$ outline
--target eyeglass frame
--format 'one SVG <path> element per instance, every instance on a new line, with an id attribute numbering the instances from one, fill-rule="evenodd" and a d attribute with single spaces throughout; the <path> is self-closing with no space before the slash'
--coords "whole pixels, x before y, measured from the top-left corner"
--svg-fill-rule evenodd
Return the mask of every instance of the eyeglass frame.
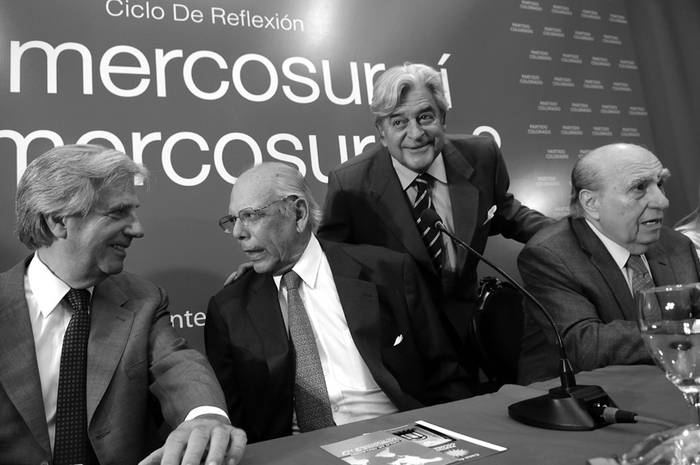
<path id="1" fill-rule="evenodd" d="M 225 215 L 218 220 L 218 223 L 221 229 L 227 234 L 233 234 L 233 229 L 238 219 L 244 227 L 248 227 L 252 223 L 256 222 L 261 218 L 265 216 L 265 214 L 261 214 L 264 210 L 277 203 L 283 202 L 291 199 L 295 200 L 299 198 L 297 195 L 292 194 L 273 201 L 263 206 L 256 208 L 247 207 L 240 210 L 237 215 Z M 225 226 L 229 223 L 231 224 L 230 229 Z"/>

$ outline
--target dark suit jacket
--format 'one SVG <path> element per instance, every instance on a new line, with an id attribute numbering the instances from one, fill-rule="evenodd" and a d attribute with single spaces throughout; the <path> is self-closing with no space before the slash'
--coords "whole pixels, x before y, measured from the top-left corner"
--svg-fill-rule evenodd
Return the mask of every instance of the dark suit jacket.
<path id="1" fill-rule="evenodd" d="M 170 426 L 177 426 L 193 407 L 209 405 L 225 409 L 223 394 L 206 359 L 196 351 L 187 348 L 184 340 L 176 335 L 170 323 L 166 296 L 160 288 L 131 274 L 124 272 L 107 278 L 93 289 L 91 327 L 88 346 L 87 389 L 88 431 L 96 456 L 102 465 L 120 464 L 133 465 L 150 453 L 156 425 L 152 413 L 161 414 Z M 0 275 L 0 406 L 0 463 L 18 465 L 51 462 L 51 451 L 34 344 L 24 287 L 24 272 L 31 258 Z"/>
<path id="2" fill-rule="evenodd" d="M 603 244 L 582 218 L 565 218 L 535 235 L 518 256 L 518 264 L 525 286 L 550 312 L 563 338 L 568 355 L 576 371 L 589 370 L 607 365 L 622 364 L 653 363 L 638 331 L 636 306 L 624 276 Z M 700 282 L 700 266 L 692 244 L 686 237 L 663 226 L 660 239 L 645 253 L 655 285 Z M 553 345 L 555 336 L 541 312 L 526 302 L 525 329 L 519 371 L 520 381 L 525 383 L 558 375 L 558 353 Z"/>
<path id="3" fill-rule="evenodd" d="M 448 345 L 423 283 L 419 279 L 414 264 L 408 256 L 377 247 L 355 246 L 320 241 L 328 260 L 350 332 L 357 348 L 378 385 L 400 411 L 466 397 L 470 394 L 465 377 Z M 278 291 L 270 274 L 258 275 L 251 271 L 227 286 L 210 300 L 205 329 L 205 339 L 207 354 L 223 387 L 232 422 L 246 431 L 250 443 L 291 434 L 293 402 L 293 373 L 294 361 L 278 300 Z M 399 335 L 404 336 L 401 344 L 393 345 Z"/>
<path id="4" fill-rule="evenodd" d="M 466 339 L 467 319 L 477 295 L 477 258 L 469 254 L 462 265 L 454 292 L 450 295 L 444 295 L 440 280 L 420 236 L 410 207 L 391 162 L 389 151 L 378 143 L 363 153 L 330 172 L 324 217 L 318 235 L 325 239 L 349 243 L 378 245 L 409 254 L 415 259 L 436 303 L 462 342 Z M 472 136 L 448 136 L 442 152 L 445 164 L 456 235 L 480 253 L 484 250 L 488 236 L 499 234 L 525 243 L 539 228 L 552 221 L 538 212 L 524 207 L 508 192 L 509 178 L 500 150 L 491 138 Z M 487 222 L 488 211 L 494 204 L 497 208 L 494 217 Z"/>

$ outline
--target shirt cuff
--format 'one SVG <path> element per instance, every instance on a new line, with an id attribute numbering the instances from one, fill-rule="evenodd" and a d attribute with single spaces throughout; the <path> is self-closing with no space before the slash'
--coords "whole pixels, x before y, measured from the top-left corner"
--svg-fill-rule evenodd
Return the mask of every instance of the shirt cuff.
<path id="1" fill-rule="evenodd" d="M 188 421 L 205 414 L 214 414 L 222 416 L 226 418 L 230 423 L 230 420 L 226 412 L 219 408 L 211 406 L 201 406 L 193 409 L 189 412 L 184 421 Z"/>

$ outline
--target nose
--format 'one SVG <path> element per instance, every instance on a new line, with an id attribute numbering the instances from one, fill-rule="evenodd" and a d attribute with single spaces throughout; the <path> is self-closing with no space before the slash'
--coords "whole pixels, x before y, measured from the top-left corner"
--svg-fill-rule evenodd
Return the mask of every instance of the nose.
<path id="1" fill-rule="evenodd" d="M 669 207 L 669 201 L 664 192 L 660 187 L 656 185 L 652 187 L 653 190 L 650 202 L 649 203 L 652 207 L 664 210 Z"/>
<path id="2" fill-rule="evenodd" d="M 140 238 L 144 236 L 144 231 L 139 219 L 136 214 L 133 214 L 132 220 L 128 225 L 125 231 L 126 235 L 136 238 Z"/>
<path id="3" fill-rule="evenodd" d="M 419 124 L 417 120 L 411 119 L 408 123 L 407 134 L 413 139 L 417 139 L 421 137 L 425 133 L 423 127 Z"/>
<path id="4" fill-rule="evenodd" d="M 246 227 L 242 223 L 238 218 L 234 223 L 232 231 L 233 236 L 240 241 L 245 239 L 249 237 L 249 233 Z"/>

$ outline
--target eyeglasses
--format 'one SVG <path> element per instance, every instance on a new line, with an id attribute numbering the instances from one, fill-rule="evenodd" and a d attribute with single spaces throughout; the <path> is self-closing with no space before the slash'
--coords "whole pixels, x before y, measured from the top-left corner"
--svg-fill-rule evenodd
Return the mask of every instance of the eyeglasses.
<path id="1" fill-rule="evenodd" d="M 246 208 L 239 211 L 237 215 L 228 215 L 221 217 L 218 221 L 219 225 L 225 233 L 232 234 L 236 221 L 239 220 L 244 227 L 250 226 L 266 215 L 264 210 L 275 204 L 292 199 L 294 200 L 298 197 L 295 195 L 290 195 L 280 199 L 276 200 L 258 208 Z"/>

